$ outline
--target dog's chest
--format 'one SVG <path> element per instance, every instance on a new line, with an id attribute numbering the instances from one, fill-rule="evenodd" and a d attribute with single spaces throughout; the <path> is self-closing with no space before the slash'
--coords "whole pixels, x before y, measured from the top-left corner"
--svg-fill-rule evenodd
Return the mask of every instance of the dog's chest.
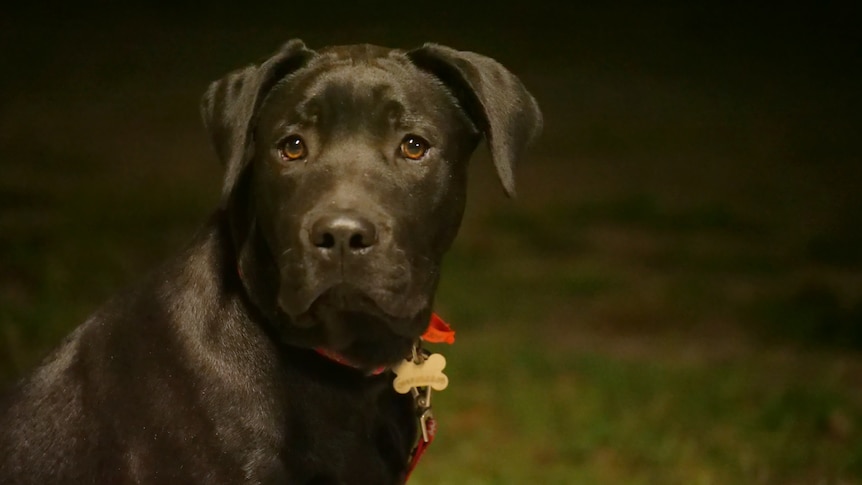
<path id="1" fill-rule="evenodd" d="M 378 376 L 366 377 L 348 369 L 335 369 L 323 374 L 293 373 L 294 384 L 288 388 L 287 412 L 285 418 L 283 461 L 291 483 L 337 484 L 342 483 L 394 484 L 402 481 L 418 433 L 413 400 L 409 395 L 396 394 L 391 385 L 393 375 L 388 372 Z"/>

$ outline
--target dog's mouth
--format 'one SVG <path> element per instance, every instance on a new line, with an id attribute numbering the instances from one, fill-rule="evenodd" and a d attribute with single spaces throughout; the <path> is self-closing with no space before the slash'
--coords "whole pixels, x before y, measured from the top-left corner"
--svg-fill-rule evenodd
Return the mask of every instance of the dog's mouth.
<path id="1" fill-rule="evenodd" d="M 281 337 L 283 341 L 308 347 L 321 347 L 337 352 L 355 362 L 372 363 L 376 365 L 397 362 L 408 354 L 413 343 L 427 329 L 438 273 L 437 266 L 428 264 L 419 268 L 410 265 L 402 253 L 390 254 L 369 254 L 367 260 L 349 262 L 339 267 L 317 259 L 297 257 L 282 260 L 277 293 L 275 298 L 276 310 L 282 314 Z"/>
<path id="2" fill-rule="evenodd" d="M 390 364 L 400 361 L 408 354 L 412 345 L 427 326 L 428 316 L 425 311 L 406 317 L 395 316 L 383 310 L 372 296 L 350 285 L 338 284 L 327 289 L 311 302 L 307 310 L 291 317 L 292 331 L 288 330 L 288 334 L 296 332 L 311 333 L 319 337 L 316 345 L 341 354 L 353 362 L 372 366 Z"/>
<path id="3" fill-rule="evenodd" d="M 430 304 L 430 291 L 426 291 L 426 284 L 417 284 L 404 274 L 381 275 L 369 272 L 358 278 L 347 278 L 335 272 L 325 272 L 315 273 L 306 268 L 307 274 L 303 277 L 287 272 L 282 275 L 278 298 L 278 307 L 290 317 L 296 319 L 304 314 L 314 314 L 313 308 L 329 308 L 341 311 L 363 313 L 382 319 L 395 321 L 413 318 Z M 315 323 L 303 319 L 299 326 L 309 326 Z"/>
<path id="4" fill-rule="evenodd" d="M 388 301 L 380 295 L 365 291 L 345 283 L 339 283 L 319 292 L 302 311 L 291 315 L 293 324 L 302 328 L 320 327 L 326 333 L 328 345 L 336 349 L 345 347 L 357 340 L 375 340 L 374 337 L 385 334 L 416 339 L 423 329 L 417 328 L 414 322 L 422 318 L 422 309 L 408 313 L 403 307 L 392 308 L 384 303 Z"/>

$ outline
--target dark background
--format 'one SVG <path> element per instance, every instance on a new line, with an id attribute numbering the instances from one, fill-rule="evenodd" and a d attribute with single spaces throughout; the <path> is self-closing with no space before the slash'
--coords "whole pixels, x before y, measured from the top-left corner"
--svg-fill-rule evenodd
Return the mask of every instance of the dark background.
<path id="1" fill-rule="evenodd" d="M 465 226 L 447 262 L 437 308 L 460 330 L 459 344 L 450 349 L 454 375 L 475 391 L 440 402 L 454 432 L 428 460 L 450 468 L 454 480 L 419 474 L 426 483 L 493 478 L 498 483 L 692 483 L 699 478 L 725 483 L 805 483 L 818 479 L 854 481 L 862 472 L 862 358 L 862 163 L 859 146 L 862 73 L 859 7 L 824 3 L 791 9 L 728 3 L 658 7 L 618 4 L 442 2 L 219 3 L 203 7 L 179 3 L 63 4 L 4 7 L 0 22 L 0 382 L 10 381 L 33 365 L 103 300 L 182 247 L 216 204 L 221 172 L 199 120 L 198 100 L 208 83 L 233 69 L 264 58 L 288 38 L 301 37 L 310 47 L 363 42 L 406 48 L 432 41 L 494 57 L 516 73 L 535 95 L 545 114 L 545 133 L 519 168 L 519 199 L 510 202 L 501 193 L 484 148 L 475 157 Z M 480 452 L 483 446 L 502 447 L 494 458 Z"/>

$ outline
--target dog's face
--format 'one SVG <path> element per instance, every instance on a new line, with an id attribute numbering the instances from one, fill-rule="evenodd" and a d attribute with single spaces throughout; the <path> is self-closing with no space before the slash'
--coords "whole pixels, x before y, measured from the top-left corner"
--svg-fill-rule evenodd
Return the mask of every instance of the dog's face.
<path id="1" fill-rule="evenodd" d="M 362 329 L 342 328 L 343 313 L 366 313 L 388 323 L 392 332 L 413 338 L 421 329 L 415 319 L 430 307 L 442 256 L 455 235 L 464 205 L 466 160 L 476 143 L 479 134 L 453 97 L 429 74 L 417 69 L 404 55 L 390 56 L 388 50 L 360 47 L 330 49 L 311 59 L 307 65 L 276 85 L 263 102 L 254 132 L 256 145 L 253 162 L 253 195 L 258 223 L 279 267 L 278 307 L 301 326 L 323 325 L 330 330 L 330 343 L 339 347 L 353 340 Z"/>
<path id="2" fill-rule="evenodd" d="M 504 187 L 512 192 L 512 163 L 542 124 L 535 102 L 514 76 L 490 59 L 433 45 L 406 52 L 364 45 L 329 48 L 313 53 L 294 40 L 266 63 L 235 73 L 212 85 L 204 100 L 204 116 L 219 153 L 227 166 L 224 199 L 248 297 L 291 343 L 327 347 L 365 365 L 391 363 L 403 357 L 427 325 L 443 256 L 456 234 L 464 208 L 467 161 L 481 136 L 487 137 Z"/>

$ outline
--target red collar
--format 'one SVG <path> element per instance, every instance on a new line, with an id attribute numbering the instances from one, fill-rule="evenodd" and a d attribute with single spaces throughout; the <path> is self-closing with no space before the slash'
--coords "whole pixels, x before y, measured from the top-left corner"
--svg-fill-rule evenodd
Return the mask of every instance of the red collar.
<path id="1" fill-rule="evenodd" d="M 359 370 L 362 368 L 337 352 L 320 347 L 315 347 L 314 350 L 320 355 L 336 363 Z M 368 375 L 375 376 L 384 372 L 389 368 L 386 366 L 380 366 L 369 372 Z"/>
<path id="2" fill-rule="evenodd" d="M 429 324 L 424 334 L 420 337 L 422 341 L 432 343 L 445 343 L 450 344 L 454 343 L 455 337 L 455 331 L 444 321 L 436 313 L 432 313 Z M 320 355 L 325 357 L 339 364 L 358 369 L 361 367 L 337 352 L 317 346 L 314 350 Z M 376 376 L 386 371 L 389 368 L 385 366 L 380 366 L 371 371 L 369 375 Z"/>

